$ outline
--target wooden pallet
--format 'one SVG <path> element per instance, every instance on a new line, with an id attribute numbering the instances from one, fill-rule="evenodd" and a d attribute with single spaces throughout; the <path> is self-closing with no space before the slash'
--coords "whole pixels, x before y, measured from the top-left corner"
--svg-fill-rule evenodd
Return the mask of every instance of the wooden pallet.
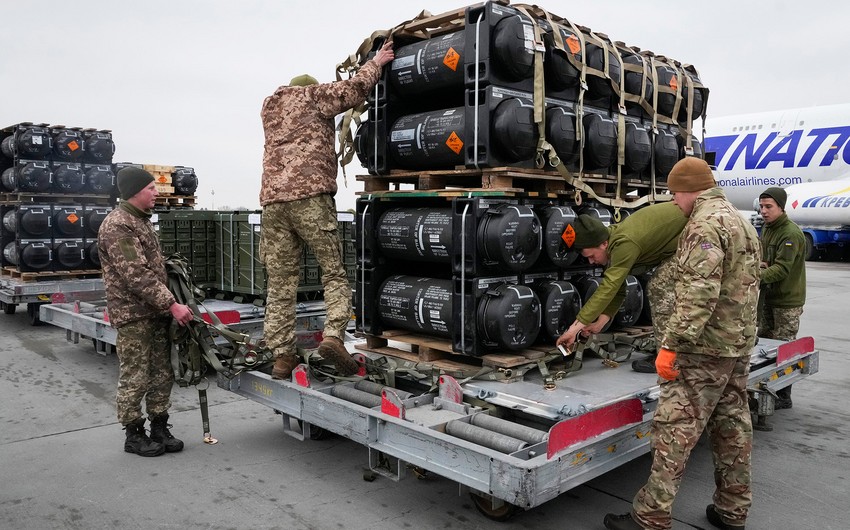
<path id="1" fill-rule="evenodd" d="M 500 368 L 513 368 L 533 363 L 545 356 L 549 349 L 528 349 L 512 353 L 496 353 L 486 354 L 480 357 L 474 357 L 453 352 L 451 342 L 447 339 L 417 334 L 402 330 L 387 330 L 379 336 L 366 335 L 366 343 L 355 346 L 366 351 L 371 351 L 401 358 L 411 361 L 433 363 L 435 367 L 444 366 L 454 368 L 461 366 L 468 368 L 472 366 L 490 366 Z M 399 342 L 401 347 L 388 345 L 389 341 Z"/>
<path id="2" fill-rule="evenodd" d="M 35 281 L 78 278 L 89 278 L 100 277 L 103 272 L 99 269 L 88 269 L 57 271 L 21 271 L 14 267 L 8 266 L 0 269 L 0 275 L 22 280 L 23 281 Z"/>
<path id="3" fill-rule="evenodd" d="M 156 198 L 156 206 L 177 207 L 192 208 L 196 205 L 197 196 L 161 195 Z"/>
<path id="4" fill-rule="evenodd" d="M 500 192 L 508 194 L 523 194 L 531 196 L 554 198 L 560 195 L 570 195 L 575 193 L 575 189 L 565 181 L 559 172 L 519 168 L 500 167 L 496 168 L 475 169 L 461 168 L 452 170 L 410 171 L 393 170 L 387 175 L 360 175 L 355 178 L 364 183 L 364 190 L 361 194 L 379 194 L 386 192 L 415 194 L 425 191 L 442 190 L 446 193 L 454 193 L 458 196 L 471 192 Z M 617 189 L 617 180 L 615 176 L 596 174 L 583 175 L 582 180 L 600 196 L 615 197 Z M 650 187 L 649 183 L 636 179 L 622 179 L 620 183 L 620 197 L 624 199 L 629 192 L 637 191 L 639 195 L 645 195 Z M 657 185 L 655 189 L 663 190 L 664 186 Z M 412 186 L 412 189 L 403 189 L 402 186 Z"/>
<path id="5" fill-rule="evenodd" d="M 101 205 L 105 206 L 114 204 L 114 199 L 108 195 L 100 194 L 72 194 L 50 193 L 14 192 L 10 193 L 0 193 L 0 204 L 9 205 L 14 205 L 28 203 L 37 203 L 41 202 L 54 204 L 73 203 L 85 203 L 91 205 Z"/>

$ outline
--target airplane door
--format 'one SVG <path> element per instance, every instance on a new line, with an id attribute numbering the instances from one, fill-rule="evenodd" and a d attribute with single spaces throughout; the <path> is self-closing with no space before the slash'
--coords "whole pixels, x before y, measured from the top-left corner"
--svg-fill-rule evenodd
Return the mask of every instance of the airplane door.
<path id="1" fill-rule="evenodd" d="M 797 119 L 800 112 L 794 111 L 789 111 L 782 114 L 778 128 L 778 136 L 783 137 L 788 136 L 797 126 Z"/>

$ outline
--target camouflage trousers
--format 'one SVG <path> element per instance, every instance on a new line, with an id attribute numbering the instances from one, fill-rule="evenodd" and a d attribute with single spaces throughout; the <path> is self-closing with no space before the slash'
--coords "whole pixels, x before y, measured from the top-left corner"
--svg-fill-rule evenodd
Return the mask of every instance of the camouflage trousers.
<path id="1" fill-rule="evenodd" d="M 764 304 L 760 309 L 758 327 L 758 336 L 772 339 L 788 341 L 796 339 L 799 328 L 800 318 L 803 311 L 803 307 L 789 308 L 779 308 Z"/>
<path id="2" fill-rule="evenodd" d="M 119 376 L 116 403 L 118 419 L 122 426 L 142 417 L 141 406 L 144 399 L 148 416 L 154 416 L 167 412 L 171 405 L 170 396 L 174 378 L 170 360 L 170 342 L 168 336 L 170 318 L 153 318 L 128 323 L 117 329 L 117 338 L 116 349 L 119 361 Z"/>
<path id="3" fill-rule="evenodd" d="M 344 339 L 344 333 L 352 314 L 352 292 L 344 269 L 335 203 L 331 195 L 324 194 L 300 200 L 267 205 L 263 209 L 259 255 L 266 268 L 267 276 L 267 295 L 264 325 L 264 337 L 267 344 L 277 356 L 296 354 L 296 336 L 295 331 L 297 290 L 303 249 L 305 243 L 312 249 L 322 270 L 322 280 L 327 315 L 324 327 L 324 336 Z"/>
<path id="4" fill-rule="evenodd" d="M 660 340 L 662 333 L 668 324 L 673 312 L 675 304 L 675 280 L 677 268 L 676 260 L 671 257 L 661 262 L 654 270 L 647 286 L 647 295 L 649 299 L 654 336 L 656 340 Z"/>
<path id="5" fill-rule="evenodd" d="M 752 426 L 746 389 L 749 370 L 749 357 L 718 357 L 695 354 L 679 354 L 677 360 L 680 373 L 675 380 L 663 383 L 652 425 L 652 465 L 649 480 L 633 499 L 633 517 L 644 527 L 654 529 L 670 529 L 672 525 L 671 515 L 673 502 L 678 491 L 688 458 L 704 430 L 708 430 L 714 465 L 715 490 L 713 501 L 719 513 L 732 525 L 744 525 L 752 499 L 751 478 Z"/>

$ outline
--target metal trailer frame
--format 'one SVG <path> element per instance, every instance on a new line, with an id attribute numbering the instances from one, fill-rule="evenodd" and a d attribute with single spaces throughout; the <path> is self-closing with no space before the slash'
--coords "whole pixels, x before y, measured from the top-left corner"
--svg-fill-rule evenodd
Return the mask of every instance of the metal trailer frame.
<path id="1" fill-rule="evenodd" d="M 614 369 L 586 358 L 583 368 L 556 382 L 554 390 L 543 389 L 543 377 L 535 371 L 527 373 L 523 381 L 511 383 L 472 380 L 460 385 L 446 374 L 439 377 L 439 390 L 403 399 L 404 394 L 388 387 L 382 391 L 380 406 L 367 407 L 334 396 L 336 386 L 354 386 L 352 381 L 314 380 L 306 365 L 297 366 L 291 381 L 272 380 L 268 374 L 256 371 L 244 372 L 230 379 L 218 376 L 218 386 L 281 412 L 285 433 L 300 440 L 315 438 L 312 425 L 350 439 L 367 447 L 370 471 L 399 481 L 409 466 L 433 472 L 468 488 L 478 509 L 488 517 L 502 521 L 519 509 L 530 509 L 650 451 L 650 426 L 660 390 L 655 374 L 638 374 L 625 365 Z M 773 411 L 775 391 L 818 372 L 819 355 L 810 337 L 788 343 L 763 339 L 753 351 L 748 385 L 759 422 Z M 547 439 L 507 454 L 446 433 L 448 421 L 470 423 L 475 415 L 494 413 L 515 417 L 525 424 L 549 424 Z M 372 358 L 375 354 L 354 353 Z"/>
<path id="2" fill-rule="evenodd" d="M 18 304 L 26 304 L 31 324 L 36 325 L 40 323 L 39 306 L 53 302 L 62 302 L 66 299 L 82 299 L 89 300 L 104 297 L 104 286 L 102 278 L 76 278 L 58 279 L 50 281 L 35 281 L 27 282 L 14 278 L 1 278 L 0 283 L 0 304 L 5 314 L 13 314 Z"/>
<path id="3" fill-rule="evenodd" d="M 38 307 L 40 321 L 65 329 L 67 341 L 77 344 L 83 339 L 92 339 L 95 351 L 103 355 L 113 353 L 117 340 L 117 331 L 104 317 L 105 301 L 101 299 L 92 301 L 77 300 L 63 303 L 46 303 Z M 239 312 L 240 321 L 227 324 L 230 329 L 256 337 L 262 333 L 264 308 L 256 305 L 230 301 L 212 299 L 203 301 L 202 309 L 216 313 L 235 311 Z M 303 341 L 313 340 L 314 330 L 320 330 L 324 322 L 325 314 L 323 302 L 302 302 L 297 305 L 296 317 L 297 321 L 297 333 L 307 334 Z M 213 329 L 213 334 L 217 344 L 227 344 L 226 340 L 222 338 Z"/>

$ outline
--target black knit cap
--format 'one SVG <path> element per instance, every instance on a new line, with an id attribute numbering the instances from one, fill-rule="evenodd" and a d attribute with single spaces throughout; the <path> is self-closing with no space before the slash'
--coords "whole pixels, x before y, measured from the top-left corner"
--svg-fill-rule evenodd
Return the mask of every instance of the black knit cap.
<path id="1" fill-rule="evenodd" d="M 574 249 L 582 249 L 596 247 L 609 239 L 609 229 L 597 218 L 589 215 L 583 214 L 579 216 L 574 224 L 575 236 L 575 240 L 572 247 Z"/>
<path id="2" fill-rule="evenodd" d="M 117 184 L 121 200 L 128 200 L 137 194 L 149 184 L 154 181 L 154 177 L 148 172 L 141 168 L 130 166 L 120 170 L 117 175 Z"/>
<path id="3" fill-rule="evenodd" d="M 770 187 L 760 194 L 759 198 L 772 198 L 783 211 L 785 210 L 785 206 L 787 201 L 787 194 L 784 188 L 778 187 Z"/>

